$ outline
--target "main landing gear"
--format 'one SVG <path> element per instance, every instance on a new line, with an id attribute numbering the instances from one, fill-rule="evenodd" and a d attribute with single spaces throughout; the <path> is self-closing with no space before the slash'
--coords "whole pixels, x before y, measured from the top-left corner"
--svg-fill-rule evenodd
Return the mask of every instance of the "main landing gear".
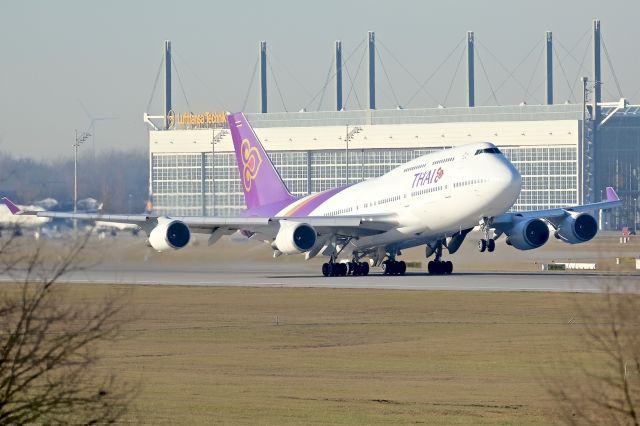
<path id="1" fill-rule="evenodd" d="M 366 262 L 362 262 L 354 261 L 346 263 L 336 263 L 333 258 L 331 261 L 322 265 L 322 272 L 324 277 L 345 276 L 349 275 L 356 276 L 364 276 L 368 275 L 369 271 L 369 264 Z"/>
<path id="2" fill-rule="evenodd" d="M 451 261 L 442 261 L 442 252 L 443 250 L 441 241 L 438 241 L 434 250 L 435 256 L 434 260 L 428 262 L 428 270 L 429 274 L 437 275 L 450 274 L 453 272 L 453 265 Z"/>
<path id="3" fill-rule="evenodd" d="M 354 276 L 365 276 L 369 274 L 369 263 L 359 261 L 360 254 L 354 252 L 352 256 L 352 262 L 340 263 L 336 262 L 337 258 L 347 245 L 351 239 L 351 238 L 341 241 L 339 246 L 335 238 L 331 241 L 332 253 L 330 256 L 330 261 L 322 265 L 322 274 L 326 277 L 345 276 L 349 275 Z"/>
<path id="4" fill-rule="evenodd" d="M 407 267 L 405 261 L 397 261 L 394 259 L 389 259 L 382 262 L 383 274 L 386 275 L 405 275 Z"/>

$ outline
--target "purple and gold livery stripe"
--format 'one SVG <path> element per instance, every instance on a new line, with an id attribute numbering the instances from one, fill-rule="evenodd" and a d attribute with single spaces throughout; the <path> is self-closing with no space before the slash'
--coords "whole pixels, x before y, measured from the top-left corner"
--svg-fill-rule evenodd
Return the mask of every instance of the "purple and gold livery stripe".
<path id="1" fill-rule="evenodd" d="M 344 186 L 335 188 L 309 196 L 301 200 L 293 206 L 291 206 L 284 211 L 281 216 L 299 217 L 308 216 L 313 211 L 325 202 L 335 195 L 347 188 L 349 186 Z"/>

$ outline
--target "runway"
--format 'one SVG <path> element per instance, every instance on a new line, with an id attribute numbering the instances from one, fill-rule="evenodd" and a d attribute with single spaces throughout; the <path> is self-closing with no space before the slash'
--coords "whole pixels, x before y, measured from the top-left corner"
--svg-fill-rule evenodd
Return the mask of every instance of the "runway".
<path id="1" fill-rule="evenodd" d="M 623 277 L 597 274 L 542 272 L 538 273 L 524 272 L 505 272 L 501 273 L 483 272 L 476 273 L 468 272 L 456 273 L 446 276 L 435 276 L 419 272 L 410 272 L 403 276 L 386 276 L 375 272 L 365 277 L 324 277 L 307 267 L 295 266 L 285 269 L 278 265 L 257 263 L 242 266 L 234 264 L 191 267 L 149 268 L 128 266 L 124 268 L 92 268 L 65 276 L 61 281 L 69 283 L 155 285 L 198 286 L 243 287 L 340 288 L 358 289 L 434 290 L 479 291 L 525 291 L 548 292 L 597 292 L 608 284 L 615 284 L 617 279 L 640 289 L 640 276 L 632 275 Z"/>
<path id="2" fill-rule="evenodd" d="M 259 242 L 241 244 L 225 240 L 213 247 L 196 246 L 175 252 L 156 253 L 147 248 L 140 238 L 119 238 L 113 240 L 93 241 L 75 271 L 62 277 L 59 282 L 97 284 L 245 287 L 339 288 L 360 289 L 487 291 L 580 292 L 596 292 L 608 285 L 625 284 L 640 292 L 640 276 L 633 269 L 616 269 L 612 262 L 613 256 L 632 256 L 640 250 L 640 244 L 619 245 L 616 239 L 604 238 L 579 246 L 570 246 L 554 241 L 540 250 L 529 252 L 516 251 L 500 243 L 496 251 L 500 254 L 491 256 L 476 251 L 474 240 L 464 243 L 458 254 L 450 258 L 454 261 L 454 274 L 444 276 L 435 276 L 427 274 L 423 254 L 420 248 L 404 253 L 404 259 L 420 262 L 422 269 L 408 269 L 406 276 L 383 276 L 380 268 L 373 268 L 367 277 L 324 277 L 320 274 L 321 258 L 306 261 L 300 256 L 272 258 L 271 251 Z M 614 272 L 599 272 L 541 271 L 539 265 L 555 261 L 595 261 Z M 48 243 L 49 257 L 53 258 L 68 247 L 68 243 L 61 241 Z M 5 273 L 0 276 L 0 282 L 16 281 Z"/>

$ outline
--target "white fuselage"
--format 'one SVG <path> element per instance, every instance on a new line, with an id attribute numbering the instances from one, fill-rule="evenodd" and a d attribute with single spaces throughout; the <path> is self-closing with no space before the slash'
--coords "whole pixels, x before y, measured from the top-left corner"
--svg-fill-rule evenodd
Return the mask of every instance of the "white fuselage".
<path id="1" fill-rule="evenodd" d="M 513 164 L 490 143 L 476 143 L 431 153 L 408 162 L 377 178 L 364 181 L 343 189 L 313 210 L 308 216 L 352 216 L 377 214 L 395 216 L 400 226 L 381 234 L 362 237 L 352 243 L 356 249 L 382 246 L 404 248 L 449 236 L 461 230 L 477 226 L 482 218 L 496 216 L 509 210 L 519 195 L 521 187 L 521 176 Z M 293 203 L 305 203 L 304 198 Z M 289 207 L 278 214 L 285 214 Z"/>

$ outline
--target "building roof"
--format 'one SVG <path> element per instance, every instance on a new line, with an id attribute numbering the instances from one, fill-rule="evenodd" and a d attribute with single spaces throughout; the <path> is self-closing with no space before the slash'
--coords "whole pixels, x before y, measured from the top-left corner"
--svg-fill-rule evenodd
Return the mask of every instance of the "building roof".
<path id="1" fill-rule="evenodd" d="M 469 107 L 437 108 L 381 110 L 371 110 L 303 112 L 251 113 L 245 115 L 255 128 L 278 127 L 302 127 L 360 125 L 413 124 L 467 122 L 525 121 L 568 120 L 580 120 L 582 116 L 582 106 L 578 104 L 560 104 L 556 105 L 536 105 Z"/>

